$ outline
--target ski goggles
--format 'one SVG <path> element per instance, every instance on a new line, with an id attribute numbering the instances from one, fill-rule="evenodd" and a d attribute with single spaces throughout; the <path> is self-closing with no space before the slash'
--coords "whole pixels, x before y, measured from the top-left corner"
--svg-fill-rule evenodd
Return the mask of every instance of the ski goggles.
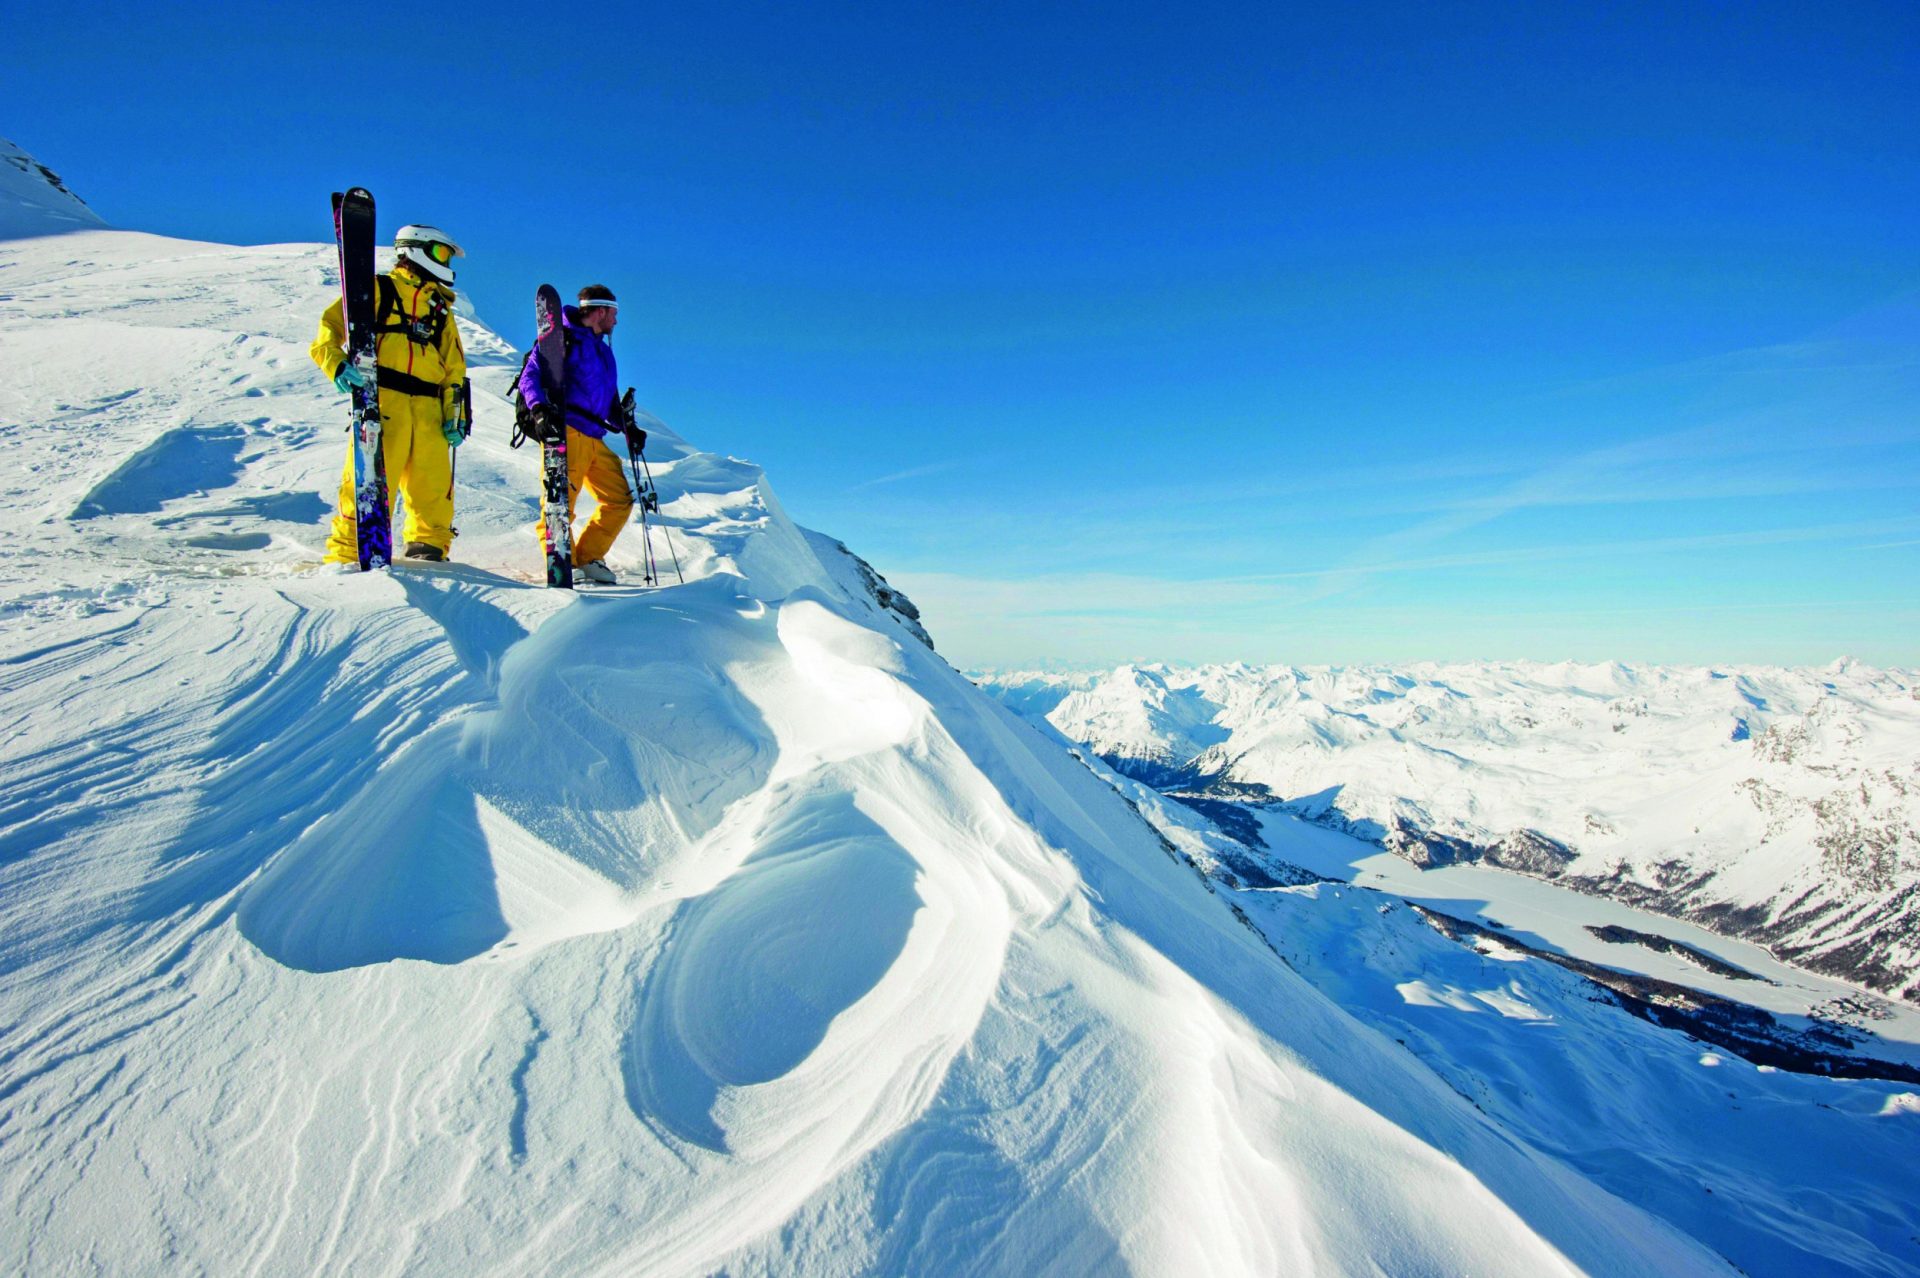
<path id="1" fill-rule="evenodd" d="M 576 309 L 581 311 L 594 308 L 604 308 L 617 311 L 618 307 L 617 301 L 606 299 L 587 299 L 578 302 Z"/>
<path id="2" fill-rule="evenodd" d="M 396 248 L 413 250 L 423 253 L 430 261 L 443 266 L 449 265 L 455 257 L 464 255 L 460 249 L 448 242 L 410 239 L 396 241 Z"/>

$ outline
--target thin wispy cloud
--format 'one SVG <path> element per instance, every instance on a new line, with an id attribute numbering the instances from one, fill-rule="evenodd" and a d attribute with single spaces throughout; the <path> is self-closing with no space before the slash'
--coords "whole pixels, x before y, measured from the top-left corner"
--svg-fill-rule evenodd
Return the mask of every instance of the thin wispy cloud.
<path id="1" fill-rule="evenodd" d="M 1253 575 L 1221 580 L 1249 582 L 1312 579 L 1335 575 L 1363 575 L 1623 556 L 1638 556 L 1808 542 L 1834 541 L 1920 528 L 1920 517 L 1889 521 L 1869 521 L 1658 538 L 1533 546 L 1340 565 L 1336 568 Z M 1904 541 L 1858 548 L 1869 549 L 1920 543 Z"/>
<path id="2" fill-rule="evenodd" d="M 984 460 L 976 456 L 966 455 L 890 473 L 850 485 L 845 491 L 856 492 L 947 472 L 965 465 L 976 464 Z"/>
<path id="3" fill-rule="evenodd" d="M 1376 575 L 1592 559 L 1598 557 L 1667 555 L 1768 545 L 1830 542 L 1920 529 L 1920 517 L 1901 520 L 1860 521 L 1820 525 L 1783 527 L 1714 534 L 1521 547 L 1232 576 L 1193 578 L 1102 572 L 1004 577 L 933 572 L 898 574 L 901 578 L 963 591 L 979 600 L 990 596 L 1010 613 L 1112 615 L 1149 613 L 1167 607 L 1222 607 L 1320 602 L 1323 597 L 1310 591 L 1281 596 L 1270 588 L 1276 584 L 1313 581 L 1333 573 Z M 1920 544 L 1916 539 L 1879 544 L 1885 546 Z"/>
<path id="4" fill-rule="evenodd" d="M 1912 467 L 1811 467 L 1801 456 L 1812 450 L 1795 437 L 1782 448 L 1776 436 L 1751 430 L 1748 422 L 1714 421 L 1706 424 L 1588 450 L 1544 467 L 1493 493 L 1469 497 L 1411 526 L 1365 541 L 1354 549 L 1350 560 L 1327 572 L 1320 588 L 1325 598 L 1339 595 L 1372 563 L 1397 561 L 1523 510 L 1598 505 L 1669 504 L 1697 501 L 1764 498 L 1873 489 L 1898 489 L 1916 483 Z M 1821 454 L 1823 462 L 1834 450 L 1830 447 Z"/>
<path id="5" fill-rule="evenodd" d="M 1920 361 L 1908 336 L 1882 328 L 1863 340 L 1856 334 L 1735 351 L 1537 394 L 1433 404 L 1429 424 L 1383 423 L 1378 431 L 1277 423 L 1236 450 L 1200 446 L 1219 432 L 1164 419 L 1114 425 L 1107 436 L 1142 459 L 1136 467 L 1089 454 L 1084 482 L 1062 485 L 1011 455 L 985 494 L 939 478 L 866 501 L 872 492 L 959 465 L 959 458 L 867 479 L 851 488 L 860 518 L 893 534 L 901 554 L 883 566 L 895 580 L 928 588 L 932 623 L 1003 651 L 1050 652 L 1058 642 L 1160 658 L 1182 650 L 1266 652 L 1260 636 L 1320 644 L 1336 633 L 1361 646 L 1376 641 L 1356 624 L 1418 627 L 1428 643 L 1498 634 L 1480 623 L 1496 618 L 1514 633 L 1579 635 L 1599 619 L 1638 615 L 1643 639 L 1692 632 L 1691 616 L 1745 610 L 1764 617 L 1775 601 L 1843 591 L 1901 593 L 1889 576 L 1920 531 L 1908 493 L 1920 494 Z M 1805 618 L 1758 629 L 1848 651 L 1869 647 L 1895 608 L 1840 610 L 1827 618 L 1813 602 L 1773 610 Z M 1694 607 L 1667 611 L 1659 601 L 1682 596 Z"/>

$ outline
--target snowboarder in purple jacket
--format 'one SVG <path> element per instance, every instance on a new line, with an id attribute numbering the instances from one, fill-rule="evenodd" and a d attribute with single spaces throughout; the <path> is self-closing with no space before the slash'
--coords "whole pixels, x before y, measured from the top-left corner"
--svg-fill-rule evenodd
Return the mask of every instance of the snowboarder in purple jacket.
<path id="1" fill-rule="evenodd" d="M 617 323 L 617 300 L 605 285 L 589 285 L 578 293 L 578 306 L 564 308 L 565 371 L 548 369 L 537 348 L 521 373 L 519 389 L 532 415 L 536 437 L 551 438 L 566 430 L 569 518 L 583 483 L 592 493 L 598 505 L 588 524 L 575 535 L 572 555 L 575 568 L 590 581 L 611 585 L 617 580 L 603 559 L 631 515 L 633 498 L 621 458 L 606 444 L 607 433 L 622 434 L 622 426 L 613 419 L 618 400 L 616 360 L 608 340 Z M 632 456 L 644 448 L 646 433 L 636 427 L 625 431 L 625 441 Z M 552 403 L 547 391 L 548 386 L 562 388 L 563 404 Z"/>

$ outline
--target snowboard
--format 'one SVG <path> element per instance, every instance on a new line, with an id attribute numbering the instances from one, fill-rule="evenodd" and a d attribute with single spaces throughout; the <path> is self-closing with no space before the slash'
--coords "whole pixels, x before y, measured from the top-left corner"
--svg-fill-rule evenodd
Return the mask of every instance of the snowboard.
<path id="1" fill-rule="evenodd" d="M 542 528 L 546 554 L 547 582 L 550 587 L 573 588 L 573 574 L 566 445 L 564 427 L 558 441 L 542 441 Z M 565 334 L 562 324 L 562 302 L 555 287 L 543 283 L 535 293 L 536 347 L 546 374 L 544 389 L 548 402 L 563 414 L 565 403 Z"/>
<path id="2" fill-rule="evenodd" d="M 373 196 L 363 187 L 332 195 L 345 324 L 347 361 L 374 382 L 377 377 L 376 341 L 375 212 Z M 355 496 L 358 558 L 362 571 L 388 566 L 392 557 L 392 536 L 377 383 L 351 391 L 352 454 Z"/>

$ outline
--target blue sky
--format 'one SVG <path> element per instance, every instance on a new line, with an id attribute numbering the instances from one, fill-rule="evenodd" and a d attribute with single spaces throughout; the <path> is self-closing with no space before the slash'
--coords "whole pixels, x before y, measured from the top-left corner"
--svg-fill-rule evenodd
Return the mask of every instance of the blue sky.
<path id="1" fill-rule="evenodd" d="M 1229 659 L 1307 663 L 1489 657 L 1820 663 L 1840 654 L 1920 666 L 1920 7 L 1889 4 L 1200 6 L 602 6 L 562 18 L 484 2 L 431 13 L 297 9 L 209 4 L 88 7 L 82 19 L 15 23 L 0 62 L 10 88 L 5 129 L 119 226 L 236 242 L 324 239 L 327 191 L 355 181 L 375 189 L 384 219 L 441 223 L 470 248 L 461 279 L 486 319 L 517 341 L 534 284 L 609 282 L 626 303 L 616 347 L 643 404 L 702 446 L 762 461 L 792 515 L 843 538 L 917 598 L 942 649 L 963 666 Z"/>

